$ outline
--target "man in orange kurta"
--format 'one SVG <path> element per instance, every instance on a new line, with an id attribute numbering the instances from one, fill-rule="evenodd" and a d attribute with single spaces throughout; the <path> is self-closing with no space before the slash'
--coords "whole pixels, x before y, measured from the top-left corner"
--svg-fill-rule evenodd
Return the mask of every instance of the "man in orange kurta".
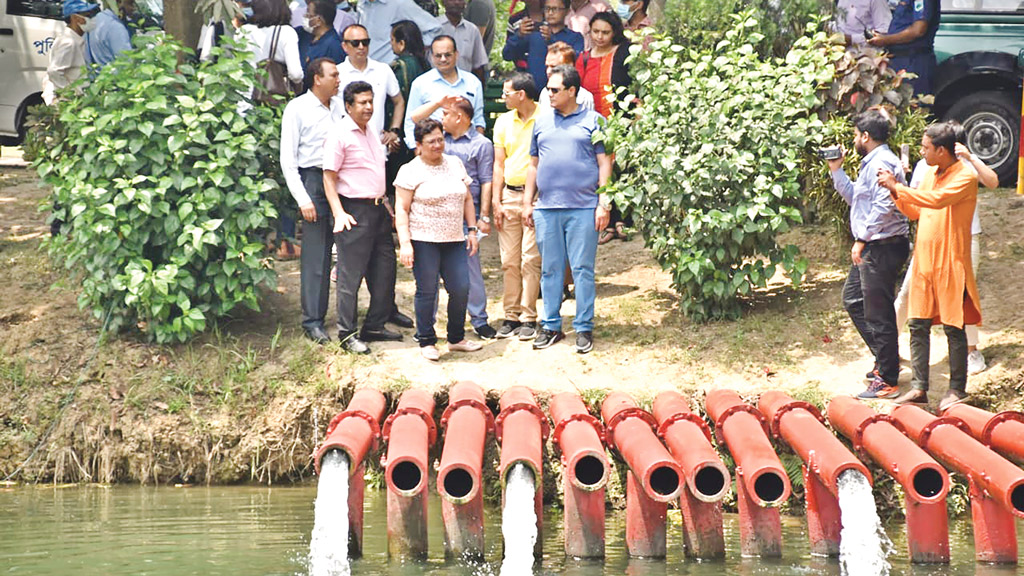
<path id="1" fill-rule="evenodd" d="M 947 337 L 950 373 L 949 389 L 939 404 L 940 411 L 966 398 L 967 362 L 967 343 L 964 324 L 980 324 L 981 318 L 978 294 L 971 262 L 971 223 L 977 200 L 978 181 L 976 174 L 959 161 L 955 153 L 955 133 L 949 125 L 942 123 L 929 126 L 922 138 L 921 153 L 929 167 L 919 188 L 914 189 L 898 183 L 889 171 L 880 171 L 879 184 L 889 189 L 899 209 L 912 220 L 919 220 L 912 268 L 908 273 L 913 275 L 909 304 L 910 329 L 911 333 L 912 389 L 895 399 L 895 403 L 926 403 L 929 380 L 930 331 L 933 323 L 942 323 Z"/>

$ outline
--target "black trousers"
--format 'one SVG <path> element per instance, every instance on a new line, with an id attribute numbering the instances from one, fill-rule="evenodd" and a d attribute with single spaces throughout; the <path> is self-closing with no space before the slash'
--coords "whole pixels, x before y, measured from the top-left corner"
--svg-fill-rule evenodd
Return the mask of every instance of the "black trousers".
<path id="1" fill-rule="evenodd" d="M 900 273 L 909 255 L 909 243 L 906 236 L 867 243 L 862 252 L 862 264 L 852 266 L 843 290 L 843 304 L 856 328 L 874 356 L 876 368 L 884 381 L 893 386 L 897 385 L 899 372 L 898 328 L 896 322 L 894 303 Z"/>
<path id="2" fill-rule="evenodd" d="M 356 223 L 351 229 L 334 234 L 338 255 L 337 304 L 339 337 L 343 339 L 357 330 L 358 290 L 364 278 L 370 295 L 370 303 L 364 323 L 364 330 L 381 330 L 390 316 L 394 305 L 396 273 L 396 258 L 391 226 L 391 218 L 384 204 L 375 204 L 371 201 L 360 200 L 341 197 L 341 202 L 345 211 L 355 219 Z"/>
<path id="3" fill-rule="evenodd" d="M 908 322 L 910 328 L 911 338 L 910 342 L 913 373 L 911 385 L 914 389 L 928 391 L 929 387 L 930 366 L 930 339 L 932 324 L 932 319 L 911 318 Z M 947 340 L 950 376 L 949 377 L 949 388 L 966 394 L 968 348 L 966 334 L 963 328 L 947 325 L 943 325 Z"/>
<path id="4" fill-rule="evenodd" d="M 303 221 L 303 244 L 300 259 L 300 298 L 302 314 L 302 326 L 307 331 L 315 327 L 323 328 L 329 303 L 331 251 L 333 240 L 333 218 L 324 193 L 322 170 L 315 167 L 299 169 L 301 179 L 317 211 L 317 222 Z"/>

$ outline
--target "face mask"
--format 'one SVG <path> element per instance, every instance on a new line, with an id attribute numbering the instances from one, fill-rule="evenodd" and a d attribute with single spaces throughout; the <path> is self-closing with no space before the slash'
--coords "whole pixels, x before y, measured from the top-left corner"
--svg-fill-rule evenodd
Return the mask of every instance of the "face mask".
<path id="1" fill-rule="evenodd" d="M 312 34 L 313 32 L 313 28 L 310 23 L 310 18 L 304 16 L 303 19 L 302 24 L 302 28 L 308 33 Z"/>
<path id="2" fill-rule="evenodd" d="M 246 19 L 250 19 L 253 17 L 254 13 L 252 7 L 248 6 L 246 6 L 242 8 L 242 11 L 243 15 Z"/>
<path id="3" fill-rule="evenodd" d="M 617 15 L 623 20 L 627 20 L 631 17 L 632 13 L 630 6 L 626 4 L 621 3 L 617 5 L 616 11 Z"/>
<path id="4" fill-rule="evenodd" d="M 81 26 L 81 28 L 84 33 L 88 33 L 95 30 L 97 24 L 95 18 L 86 18 L 84 23 Z"/>

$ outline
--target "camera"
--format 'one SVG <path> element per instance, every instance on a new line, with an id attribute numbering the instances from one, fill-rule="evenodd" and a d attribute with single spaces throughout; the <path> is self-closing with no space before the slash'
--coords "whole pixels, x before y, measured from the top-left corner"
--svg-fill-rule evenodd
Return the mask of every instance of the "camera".
<path id="1" fill-rule="evenodd" d="M 842 158 L 842 149 L 838 146 L 831 147 L 822 148 L 818 150 L 818 155 L 821 159 L 826 160 L 834 160 Z"/>

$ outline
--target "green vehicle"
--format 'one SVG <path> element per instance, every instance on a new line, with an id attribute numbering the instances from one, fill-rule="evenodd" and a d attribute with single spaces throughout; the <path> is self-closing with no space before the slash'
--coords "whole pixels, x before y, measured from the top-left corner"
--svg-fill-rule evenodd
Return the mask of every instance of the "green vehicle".
<path id="1" fill-rule="evenodd" d="M 969 148 L 998 173 L 1002 185 L 1012 185 L 1016 180 L 1021 121 L 1022 75 L 1024 63 L 1024 0 L 942 0 L 941 24 L 934 40 L 938 66 L 934 82 L 936 116 L 959 120 L 967 130 Z"/>

